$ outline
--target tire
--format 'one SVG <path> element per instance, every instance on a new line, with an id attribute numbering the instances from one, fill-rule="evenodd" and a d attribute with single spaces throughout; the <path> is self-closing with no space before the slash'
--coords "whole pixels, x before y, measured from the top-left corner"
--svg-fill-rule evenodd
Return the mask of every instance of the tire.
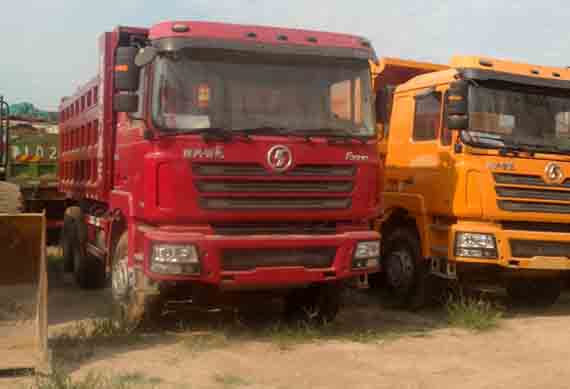
<path id="1" fill-rule="evenodd" d="M 333 322 L 341 308 L 343 286 L 337 283 L 330 283 L 328 284 L 320 285 L 294 291 L 285 298 L 285 317 L 287 321 L 311 323 L 319 325 Z"/>
<path id="2" fill-rule="evenodd" d="M 513 279 L 508 281 L 506 287 L 507 293 L 512 304 L 519 306 L 527 306 L 541 308 L 546 308 L 552 306 L 558 299 L 562 290 L 562 283 L 560 279 L 543 278 L 537 279 L 532 279 Z"/>
<path id="3" fill-rule="evenodd" d="M 421 245 L 416 233 L 412 230 L 408 228 L 398 228 L 388 235 L 382 257 L 382 265 L 383 283 L 386 287 L 391 305 L 398 308 L 417 309 L 424 307 L 427 303 L 429 280 L 430 278 L 428 262 L 424 261 L 421 255 Z"/>
<path id="4" fill-rule="evenodd" d="M 133 329 L 154 327 L 158 322 L 162 314 L 164 305 L 160 295 L 158 294 L 145 294 L 144 292 L 136 290 L 136 282 L 133 271 L 128 268 L 128 236 L 125 232 L 121 237 L 116 247 L 114 256 L 111 276 L 112 280 L 111 284 L 115 317 L 118 320 Z"/>
<path id="5" fill-rule="evenodd" d="M 86 226 L 83 220 L 83 213 L 79 207 L 70 207 L 65 211 L 62 239 L 62 244 L 64 260 L 64 268 L 65 272 L 73 272 L 76 283 L 83 289 L 99 289 L 104 287 L 106 279 L 104 262 L 86 253 L 84 248 L 87 240 L 87 233 Z"/>

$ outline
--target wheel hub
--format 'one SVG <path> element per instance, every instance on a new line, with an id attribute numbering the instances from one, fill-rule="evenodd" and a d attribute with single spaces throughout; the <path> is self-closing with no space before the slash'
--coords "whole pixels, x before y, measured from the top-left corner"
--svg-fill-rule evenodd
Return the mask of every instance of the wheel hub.
<path id="1" fill-rule="evenodd" d="M 397 288 L 405 287 L 412 282 L 414 275 L 414 262 L 412 256 L 405 250 L 400 250 L 390 253 L 392 254 L 388 257 L 386 273 L 387 271 L 387 278 L 391 286 Z"/>
<path id="2" fill-rule="evenodd" d="M 127 257 L 121 259 L 113 266 L 112 277 L 112 287 L 113 297 L 118 300 L 122 300 L 127 297 L 130 289 L 129 274 L 127 263 Z"/>

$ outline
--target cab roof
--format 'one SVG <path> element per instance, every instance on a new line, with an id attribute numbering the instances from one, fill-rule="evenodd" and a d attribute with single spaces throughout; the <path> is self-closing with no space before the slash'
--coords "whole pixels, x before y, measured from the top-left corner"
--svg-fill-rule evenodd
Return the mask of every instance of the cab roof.
<path id="1" fill-rule="evenodd" d="M 350 49 L 374 53 L 370 41 L 365 38 L 353 35 L 318 31 L 264 26 L 243 25 L 226 23 L 195 21 L 169 21 L 154 25 L 149 32 L 149 39 L 154 40 L 166 38 L 180 38 L 180 37 L 237 41 L 243 43 L 262 43 L 274 45 L 289 45 L 313 47 L 329 47 Z"/>

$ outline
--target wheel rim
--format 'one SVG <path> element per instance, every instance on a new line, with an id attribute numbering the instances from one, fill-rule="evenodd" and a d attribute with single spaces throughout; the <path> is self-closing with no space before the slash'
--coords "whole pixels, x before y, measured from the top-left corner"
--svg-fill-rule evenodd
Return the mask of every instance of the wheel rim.
<path id="1" fill-rule="evenodd" d="M 114 299 L 123 302 L 127 298 L 130 289 L 129 276 L 127 264 L 127 257 L 122 258 L 114 264 L 112 274 L 112 291 Z"/>
<path id="2" fill-rule="evenodd" d="M 402 248 L 391 252 L 388 258 L 386 266 L 387 279 L 390 286 L 396 289 L 405 289 L 412 283 L 415 271 L 414 260 L 411 254 L 406 250 Z"/>

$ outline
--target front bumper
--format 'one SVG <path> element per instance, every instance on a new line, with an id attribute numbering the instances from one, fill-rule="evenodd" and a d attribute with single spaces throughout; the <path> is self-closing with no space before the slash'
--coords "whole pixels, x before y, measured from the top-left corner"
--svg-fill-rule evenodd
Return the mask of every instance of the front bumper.
<path id="1" fill-rule="evenodd" d="M 138 229 L 135 247 L 141 247 L 134 250 L 143 253 L 135 254 L 135 261 L 142 262 L 145 276 L 154 281 L 190 281 L 218 286 L 223 289 L 260 288 L 282 288 L 299 286 L 314 283 L 341 280 L 379 271 L 379 266 L 356 270 L 351 267 L 356 244 L 363 241 L 376 241 L 381 238 L 376 231 L 358 231 L 321 235 L 249 235 L 245 236 L 219 235 L 182 229 L 154 228 Z M 323 268 L 311 268 L 297 265 L 285 266 L 257 267 L 245 270 L 226 270 L 222 257 L 227 250 L 250 252 L 257 250 L 289 250 L 319 248 L 334 248 L 336 252 L 330 266 Z M 174 244 L 193 244 L 198 248 L 201 265 L 200 275 L 166 275 L 151 271 L 152 246 L 157 243 Z"/>
<path id="2" fill-rule="evenodd" d="M 500 224 L 476 222 L 460 222 L 450 227 L 448 255 L 450 262 L 487 265 L 516 270 L 542 270 L 563 271 L 570 270 L 570 257 L 558 255 L 540 255 L 542 245 L 561 245 L 570 247 L 570 234 L 566 233 L 502 229 Z M 498 254 L 496 259 L 455 257 L 455 237 L 458 232 L 474 232 L 491 234 L 495 236 Z M 530 253 L 523 256 L 517 253 L 513 253 L 514 242 L 521 242 L 531 248 Z"/>

